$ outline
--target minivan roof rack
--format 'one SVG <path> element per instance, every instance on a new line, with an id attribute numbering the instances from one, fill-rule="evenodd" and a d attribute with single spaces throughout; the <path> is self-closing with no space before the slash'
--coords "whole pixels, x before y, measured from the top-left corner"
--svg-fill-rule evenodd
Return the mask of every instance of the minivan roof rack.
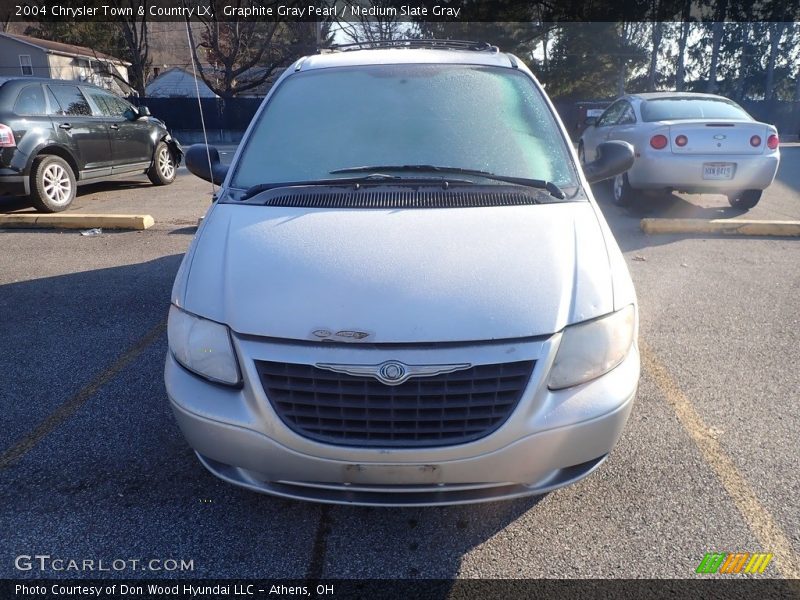
<path id="1" fill-rule="evenodd" d="M 499 48 L 486 42 L 482 42 L 462 40 L 423 38 L 421 39 L 404 39 L 390 40 L 368 41 L 344 44 L 335 44 L 330 46 L 330 51 L 349 51 L 361 49 L 394 48 L 415 48 L 448 49 L 478 51 L 499 52 Z"/>

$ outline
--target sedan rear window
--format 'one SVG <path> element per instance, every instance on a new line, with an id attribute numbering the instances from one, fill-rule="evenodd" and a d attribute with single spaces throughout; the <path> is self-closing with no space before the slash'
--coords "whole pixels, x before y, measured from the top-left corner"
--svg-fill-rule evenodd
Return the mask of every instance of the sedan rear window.
<path id="1" fill-rule="evenodd" d="M 644 101 L 641 105 L 642 119 L 647 122 L 690 119 L 737 119 L 752 120 L 748 113 L 734 102 L 725 99 L 673 97 L 674 98 L 662 98 Z"/>
<path id="2" fill-rule="evenodd" d="M 261 183 L 277 183 L 330 179 L 331 171 L 366 165 L 435 165 L 487 171 L 498 175 L 543 179 L 561 186 L 574 185 L 574 177 L 565 142 L 542 95 L 528 76 L 512 69 L 470 65 L 392 64 L 312 70 L 289 75 L 279 86 L 261 114 L 243 150 L 231 184 L 242 189 Z"/>

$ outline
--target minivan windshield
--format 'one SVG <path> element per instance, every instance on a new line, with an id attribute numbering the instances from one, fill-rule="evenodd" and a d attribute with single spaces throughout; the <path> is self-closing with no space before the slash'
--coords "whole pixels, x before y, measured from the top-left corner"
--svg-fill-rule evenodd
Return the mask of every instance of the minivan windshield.
<path id="1" fill-rule="evenodd" d="M 647 122 L 670 120 L 695 119 L 728 119 L 751 120 L 750 116 L 740 107 L 730 100 L 719 98 L 668 97 L 644 101 L 641 105 L 642 119 Z"/>
<path id="2" fill-rule="evenodd" d="M 576 185 L 566 146 L 542 94 L 527 75 L 512 69 L 472 65 L 428 64 L 393 64 L 320 69 L 294 73 L 281 82 L 259 117 L 234 169 L 232 187 L 245 189 L 258 184 L 325 180 L 349 176 L 332 172 L 370 165 L 431 165 L 479 170 L 498 175 L 546 180 L 562 188 Z M 412 178 L 422 173 L 391 173 Z M 498 181 L 480 180 L 481 184 L 497 184 Z"/>

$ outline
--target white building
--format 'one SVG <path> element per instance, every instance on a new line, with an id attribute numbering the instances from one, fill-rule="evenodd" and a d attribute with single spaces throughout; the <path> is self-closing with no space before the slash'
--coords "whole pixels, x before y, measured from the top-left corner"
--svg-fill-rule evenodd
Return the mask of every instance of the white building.
<path id="1" fill-rule="evenodd" d="M 128 79 L 128 69 L 130 63 L 109 55 L 84 47 L 41 39 L 23 35 L 0 33 L 0 76 L 12 77 L 29 76 L 88 82 L 125 95 L 129 94 Z"/>

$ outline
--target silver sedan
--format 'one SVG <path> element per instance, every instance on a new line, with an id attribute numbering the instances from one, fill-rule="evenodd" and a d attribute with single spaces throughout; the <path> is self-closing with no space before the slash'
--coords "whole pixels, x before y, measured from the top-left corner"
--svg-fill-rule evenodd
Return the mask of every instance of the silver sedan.
<path id="1" fill-rule="evenodd" d="M 742 108 L 731 100 L 712 94 L 659 92 L 623 96 L 609 106 L 600 117 L 587 119 L 588 126 L 578 143 L 581 162 L 594 161 L 598 145 L 611 139 L 630 142 L 635 148 L 635 161 L 631 170 L 614 178 L 613 197 L 616 204 L 627 205 L 637 196 L 636 190 L 694 193 L 719 193 L 727 196 L 731 206 L 748 210 L 758 203 L 763 192 L 773 181 L 779 165 L 779 138 L 774 126 L 756 121 Z"/>

